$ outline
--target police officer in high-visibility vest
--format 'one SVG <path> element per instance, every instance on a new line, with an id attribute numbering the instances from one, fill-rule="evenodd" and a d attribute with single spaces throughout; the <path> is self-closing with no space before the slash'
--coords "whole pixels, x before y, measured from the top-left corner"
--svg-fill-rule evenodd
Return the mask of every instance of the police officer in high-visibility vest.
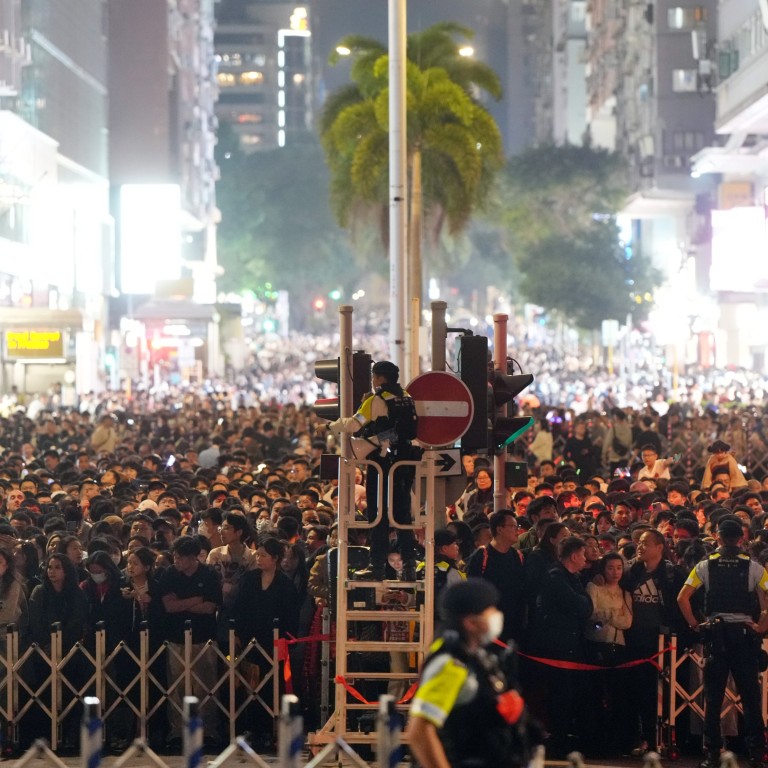
<path id="1" fill-rule="evenodd" d="M 433 645 L 423 667 L 419 686 L 412 700 L 409 714 L 408 739 L 411 752 L 421 768 L 514 768 L 528 764 L 534 745 L 541 742 L 541 730 L 530 723 L 524 703 L 504 662 L 492 644 L 502 631 L 504 618 L 498 607 L 499 592 L 491 583 L 481 579 L 471 578 L 446 588 L 443 603 L 447 631 Z"/>
<path id="2" fill-rule="evenodd" d="M 380 361 L 373 364 L 371 381 L 375 392 L 362 402 L 356 414 L 350 417 L 343 417 L 329 424 L 330 431 L 353 434 L 352 445 L 356 458 L 364 458 L 377 464 L 382 469 L 384 510 L 381 519 L 370 533 L 371 569 L 358 575 L 378 581 L 384 579 L 389 543 L 389 520 L 388 516 L 387 479 L 393 464 L 400 460 L 409 460 L 422 455 L 411 444 L 416 435 L 417 417 L 414 401 L 398 382 L 400 369 L 391 361 Z M 392 508 L 394 522 L 411 525 L 411 493 L 416 469 L 410 465 L 401 465 L 394 469 Z M 416 551 L 413 530 L 397 528 L 397 542 L 403 562 L 403 578 L 407 581 L 415 581 Z M 373 468 L 369 468 L 366 478 L 367 517 L 371 523 L 375 520 L 378 510 L 378 489 L 379 473 Z"/>
<path id="3" fill-rule="evenodd" d="M 691 628 L 702 631 L 705 649 L 704 683 L 705 713 L 703 741 L 705 758 L 701 768 L 716 768 L 720 765 L 721 733 L 721 711 L 728 675 L 732 675 L 743 706 L 744 738 L 751 765 L 762 765 L 765 747 L 759 678 L 762 634 L 768 630 L 768 572 L 741 550 L 739 544 L 743 537 L 742 523 L 737 518 L 729 516 L 720 520 L 717 531 L 720 546 L 715 552 L 695 566 L 678 596 L 678 604 L 685 619 Z M 695 615 L 691 603 L 692 595 L 702 586 L 704 590 L 704 623 Z"/>

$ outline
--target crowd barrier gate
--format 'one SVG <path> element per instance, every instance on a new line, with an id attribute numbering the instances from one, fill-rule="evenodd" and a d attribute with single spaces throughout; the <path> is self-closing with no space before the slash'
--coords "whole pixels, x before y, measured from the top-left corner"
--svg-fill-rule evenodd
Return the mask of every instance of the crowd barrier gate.
<path id="1" fill-rule="evenodd" d="M 677 635 L 660 635 L 659 651 L 667 649 L 660 657 L 659 691 L 658 706 L 658 746 L 662 755 L 673 761 L 680 756 L 677 735 L 678 720 L 686 713 L 693 713 L 703 724 L 704 714 L 703 691 L 703 677 L 704 657 L 701 643 L 689 648 L 679 648 Z M 722 719 L 735 711 L 741 712 L 740 699 L 730 680 L 726 690 L 721 715 Z M 768 719 L 768 672 L 763 671 L 760 676 L 763 723 Z M 763 639 L 762 651 L 768 651 L 768 639 Z"/>
<path id="2" fill-rule="evenodd" d="M 49 741 L 51 749 L 57 750 L 61 737 L 61 725 L 88 696 L 104 702 L 102 720 L 108 725 L 126 716 L 135 719 L 136 735 L 140 740 L 148 740 L 148 722 L 165 708 L 173 708 L 183 715 L 181 701 L 184 696 L 200 695 L 200 706 L 211 706 L 228 720 L 228 740 L 235 740 L 238 718 L 252 705 L 262 708 L 275 723 L 278 714 L 280 697 L 280 660 L 278 656 L 278 629 L 273 629 L 273 648 L 265 649 L 254 640 L 239 648 L 233 627 L 229 628 L 227 649 L 210 640 L 200 648 L 192 644 L 192 632 L 188 621 L 183 644 L 152 643 L 146 625 L 139 632 L 138 647 L 129 647 L 123 641 L 108 653 L 104 624 L 97 625 L 93 645 L 79 642 L 65 652 L 62 645 L 62 633 L 60 624 L 52 624 L 49 649 L 33 643 L 22 650 L 17 629 L 13 624 L 8 627 L 4 656 L 0 661 L 4 673 L 0 682 L 0 716 L 13 743 L 19 744 L 25 719 L 33 710 L 50 720 Z M 214 654 L 216 665 L 216 679 L 210 690 L 203 690 L 195 667 L 205 653 Z M 184 667 L 184 674 L 175 680 L 166 679 L 167 660 L 172 654 Z M 247 656 L 253 652 L 261 663 L 262 673 L 254 686 L 250 672 L 253 668 Z M 132 667 L 136 670 L 131 677 L 125 673 Z"/>

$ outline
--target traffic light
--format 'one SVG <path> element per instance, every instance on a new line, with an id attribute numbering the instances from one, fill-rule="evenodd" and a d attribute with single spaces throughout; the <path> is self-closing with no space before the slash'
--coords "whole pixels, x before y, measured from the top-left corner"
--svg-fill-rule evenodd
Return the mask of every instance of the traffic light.
<path id="1" fill-rule="evenodd" d="M 371 391 L 371 369 L 372 361 L 370 355 L 362 351 L 355 351 L 352 358 L 352 381 L 353 399 L 352 406 L 353 412 L 357 411 L 362 402 Z M 337 384 L 340 384 L 340 361 L 338 357 L 332 359 L 318 360 L 315 364 L 315 376 L 323 380 Z M 340 400 L 338 396 L 331 398 L 322 398 L 315 401 L 314 408 L 315 414 L 322 419 L 335 420 L 340 417 Z"/>
<path id="2" fill-rule="evenodd" d="M 339 358 L 319 360 L 315 362 L 315 376 L 322 380 L 338 384 L 340 380 L 340 369 Z M 313 407 L 316 415 L 320 418 L 331 421 L 338 419 L 340 415 L 340 401 L 339 397 L 317 399 Z"/>
<path id="3" fill-rule="evenodd" d="M 534 421 L 533 417 L 520 417 L 507 415 L 507 404 L 533 382 L 534 378 L 532 374 L 510 375 L 495 369 L 489 376 L 492 393 L 490 406 L 491 410 L 490 423 L 488 431 L 488 452 L 495 454 L 502 453 L 507 447 L 525 432 L 533 426 Z"/>
<path id="4" fill-rule="evenodd" d="M 457 362 L 460 377 L 471 393 L 474 406 L 474 415 L 467 430 L 461 438 L 461 447 L 464 452 L 486 451 L 488 446 L 489 385 L 488 380 L 488 338 L 481 336 L 465 335 L 458 338 L 459 349 Z"/>
<path id="5" fill-rule="evenodd" d="M 357 351 L 353 353 L 353 368 L 352 372 L 353 386 L 353 411 L 356 412 L 365 398 L 371 393 L 372 389 L 371 375 L 372 359 L 370 355 L 362 351 Z"/>

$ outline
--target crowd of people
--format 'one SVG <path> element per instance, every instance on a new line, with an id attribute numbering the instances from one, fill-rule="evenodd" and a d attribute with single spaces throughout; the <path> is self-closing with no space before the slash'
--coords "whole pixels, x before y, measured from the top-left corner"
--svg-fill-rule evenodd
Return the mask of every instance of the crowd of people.
<path id="1" fill-rule="evenodd" d="M 49 648 L 51 624 L 61 623 L 64 653 L 78 642 L 90 648 L 97 623 L 105 622 L 108 649 L 135 647 L 142 624 L 148 624 L 153 645 L 168 644 L 167 665 L 153 673 L 170 681 L 180 677 L 185 628 L 190 621 L 197 664 L 195 682 L 210 691 L 217 676 L 217 659 L 208 642 L 227 648 L 230 620 L 242 648 L 253 640 L 271 650 L 273 625 L 298 637 L 316 631 L 319 611 L 332 602 L 327 554 L 335 547 L 336 485 L 318 478 L 322 454 L 337 451 L 339 439 L 305 402 L 312 374 L 304 378 L 281 374 L 259 390 L 248 375 L 230 385 L 85 397 L 77 408 L 63 408 L 55 392 L 26 399 L 13 394 L 3 400 L 0 438 L 0 631 L 15 623 L 23 642 Z M 725 518 L 740 521 L 744 551 L 760 564 L 768 561 L 768 480 L 762 464 L 768 459 L 768 418 L 751 403 L 726 409 L 726 394 L 705 404 L 692 398 L 662 408 L 656 399 L 637 409 L 617 407 L 582 409 L 524 399 L 520 407 L 537 418 L 537 430 L 514 447 L 530 468 L 528 489 L 509 489 L 507 509 L 493 512 L 493 465 L 485 456 L 464 456 L 466 489 L 446 510 L 447 526 L 436 531 L 437 627 L 441 627 L 440 591 L 468 575 L 492 581 L 500 593 L 504 625 L 501 637 L 523 651 L 520 679 L 532 712 L 545 726 L 552 755 L 580 746 L 590 753 L 643 753 L 656 744 L 656 668 L 649 663 L 598 674 L 567 670 L 528 658 L 596 664 L 608 668 L 655 655 L 660 631 L 674 630 L 685 644 L 698 640 L 678 608 L 677 597 L 692 568 L 716 548 L 718 526 Z M 305 674 L 297 677 L 309 722 L 318 723 L 318 686 L 300 680 L 316 680 L 317 651 L 309 645 L 299 660 Z M 181 719 L 175 706 L 161 709 L 151 731 L 169 750 L 180 747 Z M 22 745 L 46 732 L 45 711 L 32 707 L 19 726 Z M 128 715 L 107 731 L 110 744 L 119 751 L 134 737 L 135 722 Z M 272 723 L 255 706 L 246 725 L 260 745 L 272 739 Z M 253 647 L 247 654 L 252 686 L 268 672 L 266 657 Z M 210 739 L 221 733 L 218 708 L 209 705 L 202 712 Z M 75 709 L 63 725 L 63 746 L 74 747 L 78 720 Z M 393 539 L 385 577 L 398 578 L 403 566 Z M 358 470 L 355 499 L 361 514 L 366 504 L 364 472 Z M 136 670 L 128 663 L 116 666 L 117 682 L 130 680 Z M 43 681 L 45 670 L 30 664 L 29 678 Z M 76 681 L 88 675 L 73 664 L 68 671 Z M 365 532 L 355 532 L 355 544 L 367 545 Z M 308 365 L 308 351 L 293 355 Z"/>

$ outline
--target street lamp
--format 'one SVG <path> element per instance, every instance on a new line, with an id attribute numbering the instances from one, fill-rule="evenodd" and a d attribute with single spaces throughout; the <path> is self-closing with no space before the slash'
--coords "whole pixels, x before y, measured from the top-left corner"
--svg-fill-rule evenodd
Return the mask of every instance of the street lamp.
<path id="1" fill-rule="evenodd" d="M 465 45 L 460 47 L 458 51 L 459 55 L 463 57 L 468 58 L 474 56 L 475 52 L 474 48 L 469 45 Z"/>

